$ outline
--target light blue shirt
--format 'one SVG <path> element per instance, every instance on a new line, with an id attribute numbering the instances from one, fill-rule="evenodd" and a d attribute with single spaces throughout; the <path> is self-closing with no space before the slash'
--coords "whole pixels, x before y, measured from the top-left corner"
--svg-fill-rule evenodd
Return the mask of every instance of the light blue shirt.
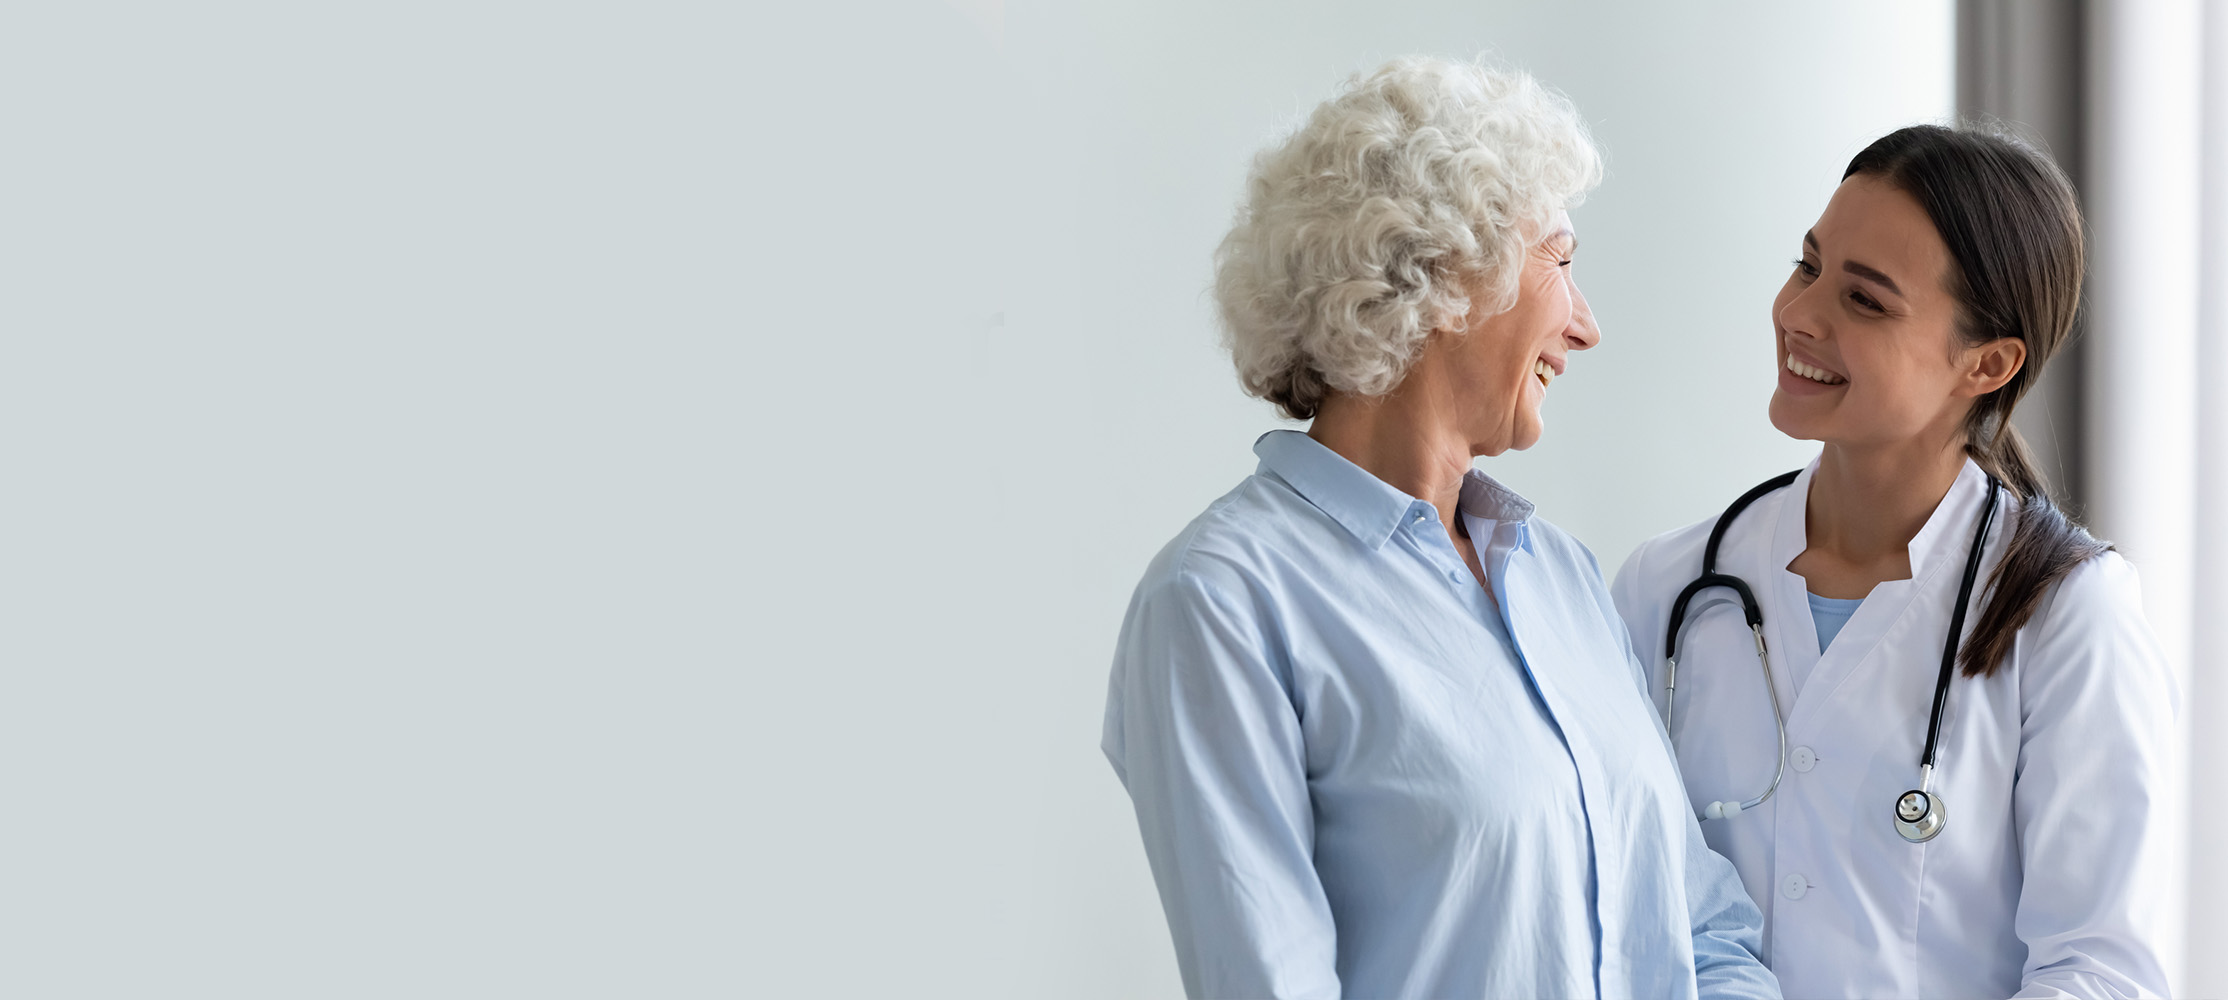
<path id="1" fill-rule="evenodd" d="M 1834 644 L 1834 637 L 1840 634 L 1840 626 L 1848 626 L 1851 615 L 1856 615 L 1856 605 L 1865 603 L 1864 597 L 1819 597 L 1805 590 L 1805 597 L 1811 598 L 1811 625 L 1818 629 L 1818 653 L 1825 656 L 1825 648 Z M 1809 680 L 1809 669 L 1816 659 L 1802 659 L 1794 677 L 1797 690 L 1802 690 L 1802 682 Z"/>
<path id="2" fill-rule="evenodd" d="M 1706 848 L 1595 561 L 1579 543 L 1533 514 L 1532 504 L 1473 470 L 1458 504 L 1492 586 L 1491 600 L 1467 569 L 1430 504 L 1399 492 L 1301 433 L 1279 430 L 1256 443 L 1260 469 L 1178 534 L 1151 564 L 1127 611 L 1112 673 L 1102 746 L 1132 798 L 1187 990 L 1193 997 L 1778 997 L 1776 979 L 1759 963 L 1760 917 L 1729 864 Z"/>

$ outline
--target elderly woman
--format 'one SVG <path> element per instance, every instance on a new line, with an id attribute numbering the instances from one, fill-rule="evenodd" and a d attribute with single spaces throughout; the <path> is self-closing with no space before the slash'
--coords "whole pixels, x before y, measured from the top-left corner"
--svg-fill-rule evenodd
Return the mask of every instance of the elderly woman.
<path id="1" fill-rule="evenodd" d="M 1599 158 L 1573 108 L 1523 74 L 1411 57 L 1357 80 L 1254 166 L 1247 205 L 1218 253 L 1217 297 L 1243 386 L 1311 428 L 1262 436 L 1259 470 L 1190 524 L 1151 563 L 1128 610 L 1113 668 L 1103 747 L 1130 794 L 1192 996 L 1674 997 L 1779 995 L 1759 958 L 1760 917 L 1729 864 L 1706 848 L 1640 680 L 1638 667 L 1591 553 L 1471 463 L 1537 441 L 1548 387 L 1599 335 L 1569 269 L 1577 241 L 1566 212 L 1600 178 Z"/>

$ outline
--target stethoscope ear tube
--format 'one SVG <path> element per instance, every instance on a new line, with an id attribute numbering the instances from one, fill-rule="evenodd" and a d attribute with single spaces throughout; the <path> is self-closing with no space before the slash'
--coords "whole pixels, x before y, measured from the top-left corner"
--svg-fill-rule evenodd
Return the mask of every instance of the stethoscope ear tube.
<path id="1" fill-rule="evenodd" d="M 1672 607 L 1671 620 L 1674 624 L 1667 634 L 1665 655 L 1668 660 L 1675 660 L 1678 652 L 1676 644 L 1681 631 L 1678 624 L 1683 622 L 1690 601 L 1703 590 L 1720 587 L 1733 590 L 1739 598 L 1747 624 L 1753 630 L 1761 630 L 1762 618 L 1760 608 L 1749 587 L 1738 577 L 1706 571 L 1680 592 Z"/>
<path id="2" fill-rule="evenodd" d="M 1705 547 L 1702 574 L 1679 593 L 1671 610 L 1665 643 L 1665 655 L 1667 663 L 1665 717 L 1667 735 L 1676 729 L 1676 689 L 1678 642 L 1690 601 L 1703 590 L 1720 587 L 1732 590 L 1739 599 L 1745 620 L 1752 633 L 1778 731 L 1778 760 L 1773 780 L 1763 793 L 1749 800 L 1713 801 L 1698 813 L 1700 820 L 1725 819 L 1760 805 L 1774 794 L 1783 779 L 1787 760 L 1787 741 L 1784 718 L 1769 665 L 1767 647 L 1763 637 L 1761 608 L 1746 582 L 1733 575 L 1716 573 L 1717 555 L 1725 533 L 1739 514 L 1756 500 L 1795 481 L 1799 470 L 1786 473 L 1749 490 L 1732 504 L 1713 527 Z"/>

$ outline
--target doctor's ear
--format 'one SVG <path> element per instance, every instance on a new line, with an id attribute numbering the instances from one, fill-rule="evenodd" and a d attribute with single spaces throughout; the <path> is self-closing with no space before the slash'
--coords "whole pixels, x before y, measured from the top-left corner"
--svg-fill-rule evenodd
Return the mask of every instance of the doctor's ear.
<path id="1" fill-rule="evenodd" d="M 1961 358 L 1963 371 L 1963 395 L 1978 397 L 1995 391 L 2012 379 L 2022 369 L 2027 353 L 2027 346 L 2024 340 L 2014 337 L 2003 337 L 1965 349 Z"/>

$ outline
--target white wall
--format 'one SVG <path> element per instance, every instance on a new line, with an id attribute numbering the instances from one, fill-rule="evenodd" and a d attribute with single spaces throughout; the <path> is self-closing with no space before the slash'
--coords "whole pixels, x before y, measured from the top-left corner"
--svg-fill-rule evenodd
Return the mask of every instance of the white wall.
<path id="1" fill-rule="evenodd" d="M 478 1 L 317 12 L 268 4 L 56 5 L 11 13 L 0 35 L 0 468 L 0 886 L 0 994 L 44 997 L 900 995 L 1130 997 L 1174 993 L 1174 964 L 1125 798 L 1095 748 L 1108 653 L 1130 585 L 1160 543 L 1247 472 L 1269 409 L 1238 394 L 1209 324 L 1208 266 L 1251 153 L 1353 72 L 1402 52 L 1501 53 L 1573 95 L 1609 153 L 1609 181 L 1580 212 L 1583 281 L 1607 336 L 1557 384 L 1542 445 L 1487 464 L 1615 565 L 1644 536 L 1700 517 L 1808 452 L 1770 431 L 1767 302 L 1849 155 L 1883 130 L 1950 110 L 1950 7 L 1928 4 L 1088 4 L 534 5 Z"/>

